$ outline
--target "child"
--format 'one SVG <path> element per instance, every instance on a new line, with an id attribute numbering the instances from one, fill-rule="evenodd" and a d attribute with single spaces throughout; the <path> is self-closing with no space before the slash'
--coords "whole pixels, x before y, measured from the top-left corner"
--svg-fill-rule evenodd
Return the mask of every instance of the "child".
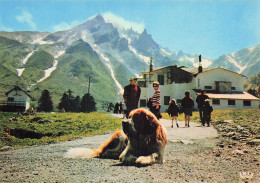
<path id="1" fill-rule="evenodd" d="M 125 102 L 122 103 L 122 108 L 123 118 L 127 118 L 126 117 L 127 110 Z"/>
<path id="2" fill-rule="evenodd" d="M 208 128 L 210 126 L 209 122 L 211 121 L 211 113 L 213 110 L 212 106 L 210 106 L 210 101 L 211 100 L 207 99 L 205 101 L 204 111 L 205 115 L 205 123 L 206 121 Z"/>
<path id="3" fill-rule="evenodd" d="M 180 110 L 176 103 L 176 102 L 173 98 L 171 101 L 170 99 L 169 106 L 167 112 L 169 115 L 170 116 L 172 117 L 172 126 L 171 126 L 173 129 L 173 122 L 175 119 L 176 123 L 176 126 L 179 127 L 177 120 L 178 114 Z"/>
<path id="4" fill-rule="evenodd" d="M 152 104 L 153 100 L 154 99 L 150 98 L 149 99 L 147 102 L 147 106 L 151 112 L 152 109 Z"/>

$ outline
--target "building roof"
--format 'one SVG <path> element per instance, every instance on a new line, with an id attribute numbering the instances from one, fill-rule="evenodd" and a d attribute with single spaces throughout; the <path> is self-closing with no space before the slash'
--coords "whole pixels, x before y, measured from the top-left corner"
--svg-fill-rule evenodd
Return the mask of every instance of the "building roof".
<path id="1" fill-rule="evenodd" d="M 210 99 L 231 99 L 246 100 L 259 100 L 260 102 L 260 99 L 246 92 L 242 92 L 244 93 L 236 94 L 223 94 L 207 93 L 207 95 L 208 95 Z"/>
<path id="2" fill-rule="evenodd" d="M 246 76 L 240 74 L 229 70 L 225 69 L 221 67 L 211 68 L 203 68 L 203 72 L 199 73 L 198 70 L 198 68 L 190 68 L 183 66 L 177 67 L 176 65 L 173 65 L 169 66 L 159 67 L 153 68 L 153 71 L 152 72 L 161 70 L 166 68 L 175 67 L 176 67 L 192 74 L 195 75 L 196 78 L 196 75 L 204 73 L 210 71 L 218 69 L 220 69 L 236 74 L 241 76 L 246 77 Z M 149 73 L 149 70 L 146 71 L 142 73 Z"/>
<path id="3" fill-rule="evenodd" d="M 232 73 L 245 77 L 247 77 L 243 75 L 229 70 L 227 69 L 225 69 L 221 67 L 217 67 L 215 68 L 203 68 L 203 72 L 199 73 L 198 70 L 198 68 L 182 68 L 182 69 L 195 75 L 202 74 L 206 72 L 218 69 L 221 69 Z"/>
<path id="4" fill-rule="evenodd" d="M 28 97 L 32 98 L 29 94 L 18 86 L 15 86 L 15 87 L 4 94 L 8 95 L 10 92 L 15 91 L 21 91 L 25 93 Z"/>

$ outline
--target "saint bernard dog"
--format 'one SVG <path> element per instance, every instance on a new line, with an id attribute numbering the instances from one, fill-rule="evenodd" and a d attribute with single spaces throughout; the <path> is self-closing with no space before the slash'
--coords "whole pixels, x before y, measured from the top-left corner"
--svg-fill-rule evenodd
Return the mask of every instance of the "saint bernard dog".
<path id="1" fill-rule="evenodd" d="M 90 158 L 94 157 L 119 159 L 124 165 L 128 165 L 145 166 L 157 163 L 163 163 L 163 159 L 165 147 L 167 142 L 166 131 L 164 127 L 160 123 L 153 113 L 145 109 L 137 109 L 130 112 L 129 119 L 123 120 L 122 125 L 123 130 L 119 130 L 111 136 L 109 140 L 108 140 L 97 149 L 91 149 L 75 148 L 71 149 L 67 152 L 66 157 L 72 158 L 73 157 Z"/>

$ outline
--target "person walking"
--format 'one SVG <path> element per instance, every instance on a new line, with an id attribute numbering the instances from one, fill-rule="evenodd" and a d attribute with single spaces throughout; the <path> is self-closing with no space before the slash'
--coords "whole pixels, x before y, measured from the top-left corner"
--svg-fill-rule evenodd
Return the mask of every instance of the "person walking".
<path id="1" fill-rule="evenodd" d="M 141 90 L 139 86 L 137 84 L 136 86 L 137 78 L 131 77 L 129 81 L 130 83 L 130 84 L 124 87 L 124 91 L 123 95 L 124 101 L 126 105 L 127 109 L 126 116 L 126 118 L 129 118 L 129 113 L 133 110 L 138 108 L 139 99 L 140 99 Z"/>
<path id="2" fill-rule="evenodd" d="M 185 97 L 182 98 L 181 105 L 182 106 L 185 117 L 185 126 L 190 127 L 189 123 L 190 121 L 190 116 L 192 116 L 192 110 L 194 105 L 194 101 L 193 100 L 190 96 L 190 92 L 191 91 L 187 90 L 185 92 Z"/>
<path id="3" fill-rule="evenodd" d="M 171 127 L 173 128 L 174 119 L 175 120 L 177 128 L 178 127 L 179 127 L 177 120 L 178 114 L 180 111 L 180 110 L 177 104 L 175 99 L 171 99 L 169 103 L 169 108 L 168 106 L 167 112 L 172 119 L 172 125 Z"/>
<path id="4" fill-rule="evenodd" d="M 161 93 L 159 89 L 159 83 L 160 82 L 156 81 L 154 83 L 153 81 L 153 86 L 154 92 L 152 98 L 152 105 L 151 112 L 156 116 L 158 120 L 163 117 L 161 116 L 160 112 L 161 104 Z"/>
<path id="5" fill-rule="evenodd" d="M 213 110 L 212 106 L 210 106 L 210 100 L 208 99 L 205 100 L 205 105 L 203 110 L 205 117 L 205 123 L 206 121 L 208 128 L 210 126 L 211 116 L 211 114 Z"/>
<path id="6" fill-rule="evenodd" d="M 205 122 L 206 116 L 204 112 L 205 102 L 206 99 L 209 99 L 208 95 L 206 94 L 205 90 L 202 89 L 200 95 L 199 93 L 196 99 L 197 106 L 199 111 L 200 116 L 200 120 L 201 120 L 203 126 L 205 126 Z"/>

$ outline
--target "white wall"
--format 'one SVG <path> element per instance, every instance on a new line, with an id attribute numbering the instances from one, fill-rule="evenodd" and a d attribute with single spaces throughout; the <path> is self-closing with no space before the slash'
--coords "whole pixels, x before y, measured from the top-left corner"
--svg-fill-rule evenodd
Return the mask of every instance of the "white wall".
<path id="1" fill-rule="evenodd" d="M 204 86 L 212 86 L 212 89 L 215 90 L 216 88 L 215 80 L 216 81 L 227 81 L 231 82 L 231 86 L 234 87 L 236 87 L 236 90 L 234 91 L 238 91 L 242 92 L 243 91 L 243 87 L 244 77 L 241 75 L 236 74 L 232 72 L 219 68 L 200 73 L 196 78 L 196 88 L 199 89 L 204 89 Z M 200 80 L 200 86 L 198 86 L 198 80 Z"/>
<path id="2" fill-rule="evenodd" d="M 212 100 L 211 99 L 211 104 L 214 110 L 229 109 L 251 109 L 253 108 L 258 109 L 259 107 L 259 101 L 251 101 L 251 106 L 244 106 L 243 104 L 243 100 L 235 100 L 235 105 L 228 105 L 228 99 L 220 99 L 220 105 L 216 105 L 212 104 Z"/>
<path id="3" fill-rule="evenodd" d="M 14 91 L 11 91 L 8 95 L 8 97 L 10 97 L 14 98 L 14 102 L 25 102 L 25 110 L 29 109 L 30 105 L 30 98 L 22 91 L 16 91 L 18 92 Z"/>

